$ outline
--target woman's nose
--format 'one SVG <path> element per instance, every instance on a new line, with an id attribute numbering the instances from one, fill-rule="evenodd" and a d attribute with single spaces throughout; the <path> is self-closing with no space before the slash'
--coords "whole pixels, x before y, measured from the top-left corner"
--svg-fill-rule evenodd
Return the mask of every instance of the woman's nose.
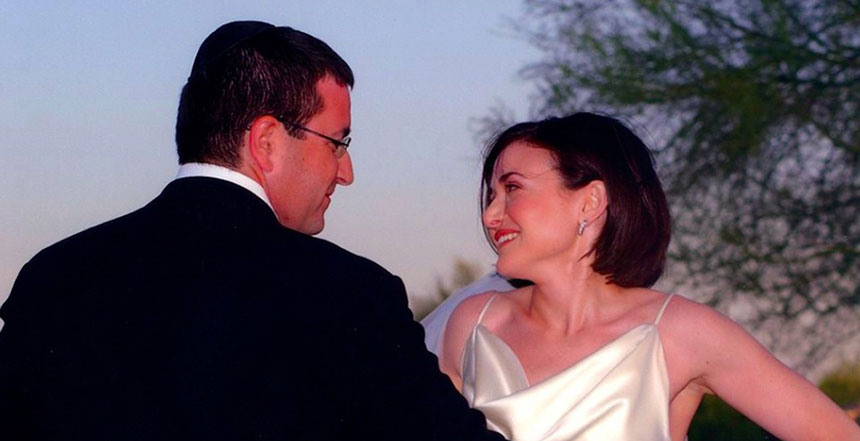
<path id="1" fill-rule="evenodd" d="M 501 198 L 494 198 L 485 208 L 482 217 L 483 224 L 487 228 L 496 228 L 500 225 L 503 211 L 502 208 L 503 202 L 500 201 Z"/>

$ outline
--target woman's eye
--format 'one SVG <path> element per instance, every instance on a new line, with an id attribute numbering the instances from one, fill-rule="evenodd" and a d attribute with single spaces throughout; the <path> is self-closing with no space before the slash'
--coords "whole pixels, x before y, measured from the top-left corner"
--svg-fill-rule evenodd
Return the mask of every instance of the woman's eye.
<path id="1" fill-rule="evenodd" d="M 519 188 L 516 184 L 508 183 L 509 184 L 505 184 L 504 187 L 506 192 L 510 192 Z"/>

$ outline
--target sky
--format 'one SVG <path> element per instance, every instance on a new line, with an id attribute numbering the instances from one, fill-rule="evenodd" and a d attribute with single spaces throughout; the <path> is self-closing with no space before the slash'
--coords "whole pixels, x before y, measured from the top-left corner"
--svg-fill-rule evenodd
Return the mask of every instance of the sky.
<path id="1" fill-rule="evenodd" d="M 352 143 L 350 150 L 355 172 L 355 184 L 337 189 L 321 237 L 372 259 L 403 278 L 412 297 L 432 293 L 437 278 L 449 279 L 455 258 L 470 260 L 489 272 L 495 259 L 483 238 L 478 215 L 478 190 L 481 140 L 476 139 L 474 122 L 502 102 L 521 118 L 527 114 L 532 89 L 517 73 L 541 54 L 513 31 L 511 23 L 523 14 L 521 0 L 471 0 L 467 2 L 298 0 L 294 1 L 143 1 L 133 2 L 12 0 L 0 3 L 0 162 L 0 303 L 7 297 L 19 269 L 39 250 L 78 231 L 132 211 L 154 198 L 176 173 L 174 134 L 177 99 L 200 43 L 213 30 L 227 21 L 253 19 L 296 28 L 326 41 L 351 65 L 357 77 L 352 96 Z"/>

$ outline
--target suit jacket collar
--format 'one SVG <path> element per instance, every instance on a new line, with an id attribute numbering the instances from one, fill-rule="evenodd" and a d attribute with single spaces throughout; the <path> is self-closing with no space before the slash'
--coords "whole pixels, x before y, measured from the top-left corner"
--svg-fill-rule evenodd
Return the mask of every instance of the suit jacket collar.
<path id="1" fill-rule="evenodd" d="M 181 210 L 190 210 L 214 223 L 230 223 L 243 222 L 263 223 L 282 228 L 271 208 L 256 195 L 239 185 L 222 179 L 207 177 L 188 177 L 175 180 L 168 184 L 159 196 L 153 203 L 177 208 Z"/>
<path id="2" fill-rule="evenodd" d="M 222 179 L 239 185 L 255 194 L 270 206 L 272 206 L 263 188 L 258 182 L 236 170 L 226 167 L 209 163 L 186 163 L 179 166 L 177 173 L 176 179 L 191 177 L 210 177 Z"/>

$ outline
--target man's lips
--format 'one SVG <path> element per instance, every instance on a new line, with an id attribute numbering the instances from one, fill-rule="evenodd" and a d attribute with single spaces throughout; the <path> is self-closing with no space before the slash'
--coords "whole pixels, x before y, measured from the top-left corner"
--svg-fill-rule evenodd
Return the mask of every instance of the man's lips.
<path id="1" fill-rule="evenodd" d="M 496 231 L 494 235 L 494 239 L 498 248 L 517 237 L 520 234 L 516 231 L 511 229 L 501 229 Z"/>
<path id="2" fill-rule="evenodd" d="M 322 200 L 322 205 L 324 211 L 331 204 L 332 196 L 334 192 L 334 188 L 332 188 L 324 194 L 324 196 Z"/>
<path id="3" fill-rule="evenodd" d="M 325 197 L 329 198 L 329 200 L 335 191 L 336 187 L 337 186 L 334 186 L 328 190 L 325 194 Z"/>

